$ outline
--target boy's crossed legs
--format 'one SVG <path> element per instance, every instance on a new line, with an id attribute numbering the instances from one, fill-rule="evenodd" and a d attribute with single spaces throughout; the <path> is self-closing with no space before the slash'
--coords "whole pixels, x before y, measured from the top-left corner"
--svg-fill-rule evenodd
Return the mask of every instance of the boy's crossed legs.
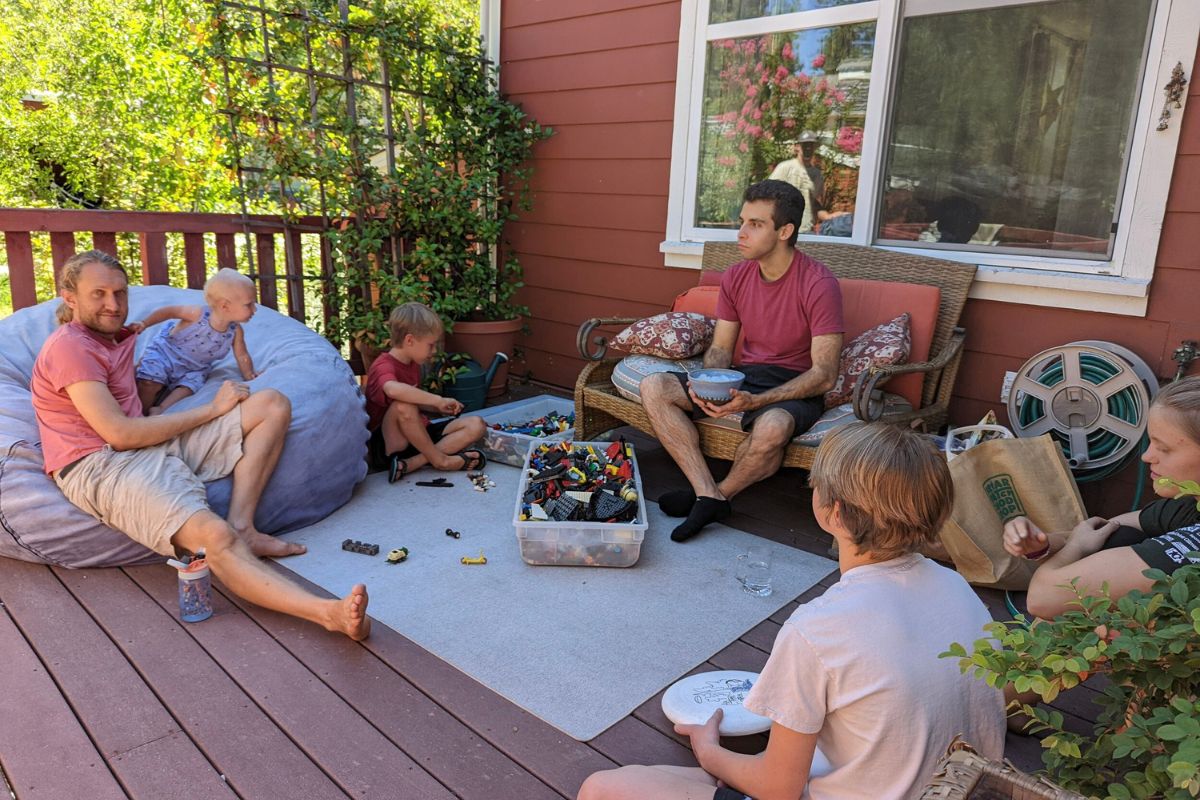
<path id="1" fill-rule="evenodd" d="M 414 404 L 392 401 L 385 413 L 380 428 L 386 453 L 391 461 L 389 480 L 394 482 L 408 473 L 426 465 L 442 471 L 482 468 L 484 461 L 480 451 L 464 450 L 484 436 L 487 427 L 480 416 L 465 416 L 448 421 L 444 426 L 431 432 L 422 418 L 421 411 Z"/>

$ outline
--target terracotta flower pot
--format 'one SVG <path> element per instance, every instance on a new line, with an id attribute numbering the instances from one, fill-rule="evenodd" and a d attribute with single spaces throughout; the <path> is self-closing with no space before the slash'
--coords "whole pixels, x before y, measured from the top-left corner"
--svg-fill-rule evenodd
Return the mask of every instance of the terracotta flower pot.
<path id="1" fill-rule="evenodd" d="M 516 338 L 522 328 L 522 319 L 518 318 L 507 320 L 478 322 L 462 321 L 455 322 L 453 333 L 446 336 L 445 348 L 447 352 L 467 352 L 472 358 L 486 369 L 491 362 L 496 352 L 504 352 L 511 360 L 516 342 Z M 508 371 L 508 361 L 498 368 L 486 395 L 490 398 L 501 396 L 506 391 Z"/>

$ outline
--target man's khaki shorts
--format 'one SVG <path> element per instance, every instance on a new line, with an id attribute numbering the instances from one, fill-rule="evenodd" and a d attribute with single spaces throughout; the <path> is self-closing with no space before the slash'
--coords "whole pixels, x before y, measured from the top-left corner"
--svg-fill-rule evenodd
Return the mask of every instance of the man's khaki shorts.
<path id="1" fill-rule="evenodd" d="M 239 405 L 226 414 L 159 445 L 135 450 L 117 451 L 108 446 L 83 458 L 64 478 L 55 477 L 56 483 L 70 502 L 107 525 L 162 555 L 172 556 L 175 552 L 170 540 L 191 516 L 208 508 L 204 483 L 230 475 L 242 455 L 241 409 Z"/>

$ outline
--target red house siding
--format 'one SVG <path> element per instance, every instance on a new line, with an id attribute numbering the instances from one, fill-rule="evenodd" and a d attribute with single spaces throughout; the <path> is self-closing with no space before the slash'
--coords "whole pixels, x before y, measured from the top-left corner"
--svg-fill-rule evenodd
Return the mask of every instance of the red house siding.
<path id="1" fill-rule="evenodd" d="M 666 227 L 679 17 L 679 2 L 651 3 L 634 0 L 505 0 L 502 4 L 501 89 L 556 134 L 538 148 L 535 163 L 534 210 L 509 227 L 508 238 L 525 267 L 524 301 L 531 307 L 530 334 L 525 345 L 527 365 L 534 379 L 571 387 L 581 365 L 573 340 L 579 322 L 592 316 L 639 315 L 662 310 L 677 293 L 696 283 L 695 271 L 665 268 L 658 247 Z M 963 322 L 970 333 L 952 411 L 953 419 L 967 423 L 1000 406 L 998 399 L 1004 371 L 1017 369 L 1037 351 L 1075 340 L 1102 338 L 1136 351 L 1162 378 L 1175 374 L 1171 353 L 1183 339 L 1200 339 L 1200 103 L 1200 79 L 1191 83 L 1146 318 L 975 300 L 969 301 Z M 1131 469 L 1120 480 L 1086 492 L 1098 514 L 1120 510 L 1128 503 Z"/>
<path id="2" fill-rule="evenodd" d="M 565 387 L 572 386 L 582 364 L 574 345 L 579 322 L 591 317 L 658 313 L 677 294 L 696 282 L 695 271 L 664 268 L 658 248 L 666 226 L 679 20 L 679 2 L 652 3 L 636 0 L 504 0 L 501 5 L 501 89 L 541 123 L 553 127 L 556 134 L 537 148 L 533 183 L 535 208 L 507 229 L 508 240 L 524 266 L 526 287 L 521 298 L 531 308 L 530 333 L 524 345 L 527 366 L 533 378 Z"/>

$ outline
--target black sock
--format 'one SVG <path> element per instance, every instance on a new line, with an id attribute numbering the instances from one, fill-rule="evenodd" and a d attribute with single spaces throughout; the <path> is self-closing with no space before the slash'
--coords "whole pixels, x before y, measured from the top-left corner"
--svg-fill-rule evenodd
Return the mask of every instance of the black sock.
<path id="1" fill-rule="evenodd" d="M 683 542 L 695 535 L 707 524 L 724 519 L 731 514 L 731 506 L 728 500 L 719 500 L 715 498 L 700 496 L 696 501 L 685 521 L 675 528 L 671 535 L 672 541 Z"/>
<path id="2" fill-rule="evenodd" d="M 694 492 L 690 489 L 670 491 L 663 494 L 659 499 L 659 506 L 666 515 L 673 517 L 686 517 L 696 502 L 696 496 Z"/>

